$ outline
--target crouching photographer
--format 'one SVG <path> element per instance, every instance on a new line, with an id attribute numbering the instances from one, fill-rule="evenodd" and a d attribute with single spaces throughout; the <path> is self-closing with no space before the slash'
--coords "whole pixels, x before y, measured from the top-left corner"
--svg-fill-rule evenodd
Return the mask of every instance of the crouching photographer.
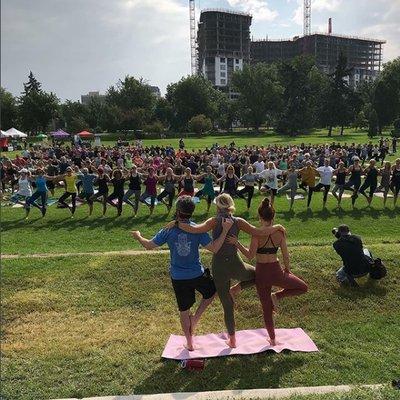
<path id="1" fill-rule="evenodd" d="M 331 231 L 337 240 L 332 244 L 335 250 L 341 258 L 343 262 L 343 266 L 336 273 L 336 278 L 340 284 L 348 284 L 351 286 L 358 286 L 358 285 L 355 279 L 369 274 L 370 279 L 380 279 L 386 276 L 387 271 L 381 260 L 378 258 L 374 260 L 369 250 L 363 248 L 361 237 L 351 234 L 349 227 L 346 225 L 341 225 L 337 228 L 335 228 Z"/>

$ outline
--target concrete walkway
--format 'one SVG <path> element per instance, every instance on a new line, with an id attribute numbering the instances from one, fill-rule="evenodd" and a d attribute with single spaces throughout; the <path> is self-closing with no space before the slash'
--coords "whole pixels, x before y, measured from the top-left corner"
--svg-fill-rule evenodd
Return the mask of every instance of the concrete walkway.
<path id="1" fill-rule="evenodd" d="M 341 385 L 339 386 L 328 386 L 306 387 L 271 389 L 228 390 L 220 391 L 198 392 L 177 393 L 145 395 L 115 396 L 95 397 L 80 399 L 83 400 L 215 400 L 229 400 L 272 399 L 283 399 L 295 395 L 299 395 L 322 394 L 338 392 L 348 392 L 358 386 Z M 384 385 L 361 385 L 362 388 L 379 389 Z M 79 400 L 77 399 L 59 399 L 62 400 Z"/>

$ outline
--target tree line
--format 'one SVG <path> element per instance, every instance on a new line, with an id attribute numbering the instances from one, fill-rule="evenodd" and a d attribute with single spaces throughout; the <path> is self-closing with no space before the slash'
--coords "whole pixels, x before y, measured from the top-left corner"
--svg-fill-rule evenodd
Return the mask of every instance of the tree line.
<path id="1" fill-rule="evenodd" d="M 234 72 L 230 90 L 238 94 L 236 99 L 230 99 L 227 94 L 214 88 L 210 82 L 201 76 L 187 76 L 175 83 L 168 85 L 165 97 L 157 98 L 152 92 L 145 80 L 127 76 L 108 89 L 104 99 L 92 98 L 88 105 L 69 100 L 61 103 L 56 94 L 45 92 L 31 71 L 20 96 L 16 97 L 1 87 L 1 128 L 6 129 L 12 126 L 33 134 L 59 128 L 75 133 L 85 129 L 97 132 L 114 132 L 141 131 L 154 133 L 190 131 L 200 133 L 213 129 L 231 130 L 233 126 L 240 126 L 258 131 L 261 127 L 270 127 L 282 134 L 295 135 L 306 132 L 313 128 L 326 128 L 329 137 L 334 127 L 340 127 L 341 133 L 345 127 L 351 126 L 358 129 L 367 129 L 371 137 L 381 133 L 384 128 L 391 125 L 400 126 L 400 57 L 384 65 L 383 70 L 375 81 L 364 81 L 355 88 L 350 87 L 346 79 L 351 73 L 344 55 L 340 53 L 335 71 L 328 75 L 319 71 L 312 58 L 301 56 L 289 61 L 267 64 L 244 65 L 243 70 Z"/>

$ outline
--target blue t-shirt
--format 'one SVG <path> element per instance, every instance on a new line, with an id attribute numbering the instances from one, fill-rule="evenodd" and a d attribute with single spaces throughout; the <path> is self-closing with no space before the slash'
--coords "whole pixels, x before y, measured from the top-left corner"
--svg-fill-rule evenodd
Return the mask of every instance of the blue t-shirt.
<path id="1" fill-rule="evenodd" d="M 46 183 L 46 178 L 45 180 L 44 176 L 37 176 L 36 181 L 35 179 L 36 187 L 36 188 L 38 192 L 47 192 L 48 190 Z"/>
<path id="2" fill-rule="evenodd" d="M 179 280 L 193 279 L 201 276 L 204 272 L 204 268 L 200 261 L 199 246 L 207 246 L 212 240 L 207 233 L 195 234 L 185 232 L 175 226 L 173 229 L 163 229 L 158 232 L 152 240 L 157 246 L 161 246 L 166 243 L 167 243 L 170 250 L 170 274 L 172 279 Z M 192 226 L 193 222 L 189 222 Z"/>
<path id="3" fill-rule="evenodd" d="M 93 189 L 94 182 L 97 178 L 97 175 L 93 174 L 77 174 L 77 176 L 81 181 L 83 186 L 83 190 L 86 194 L 90 194 L 94 193 L 94 187 Z"/>

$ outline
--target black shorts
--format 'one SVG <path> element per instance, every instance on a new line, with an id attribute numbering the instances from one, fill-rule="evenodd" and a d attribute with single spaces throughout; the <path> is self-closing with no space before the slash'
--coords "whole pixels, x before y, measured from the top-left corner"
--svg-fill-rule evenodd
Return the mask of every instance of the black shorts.
<path id="1" fill-rule="evenodd" d="M 215 295 L 216 291 L 214 282 L 212 277 L 211 277 L 209 269 L 205 269 L 204 273 L 199 277 L 193 279 L 183 280 L 177 280 L 171 279 L 177 302 L 179 311 L 183 312 L 188 310 L 192 307 L 195 302 L 195 292 L 197 291 L 201 293 L 204 299 L 209 299 Z"/>
<path id="2" fill-rule="evenodd" d="M 51 190 L 55 189 L 55 185 L 54 181 L 50 180 L 45 182 L 47 183 L 46 184 L 49 190 Z"/>

